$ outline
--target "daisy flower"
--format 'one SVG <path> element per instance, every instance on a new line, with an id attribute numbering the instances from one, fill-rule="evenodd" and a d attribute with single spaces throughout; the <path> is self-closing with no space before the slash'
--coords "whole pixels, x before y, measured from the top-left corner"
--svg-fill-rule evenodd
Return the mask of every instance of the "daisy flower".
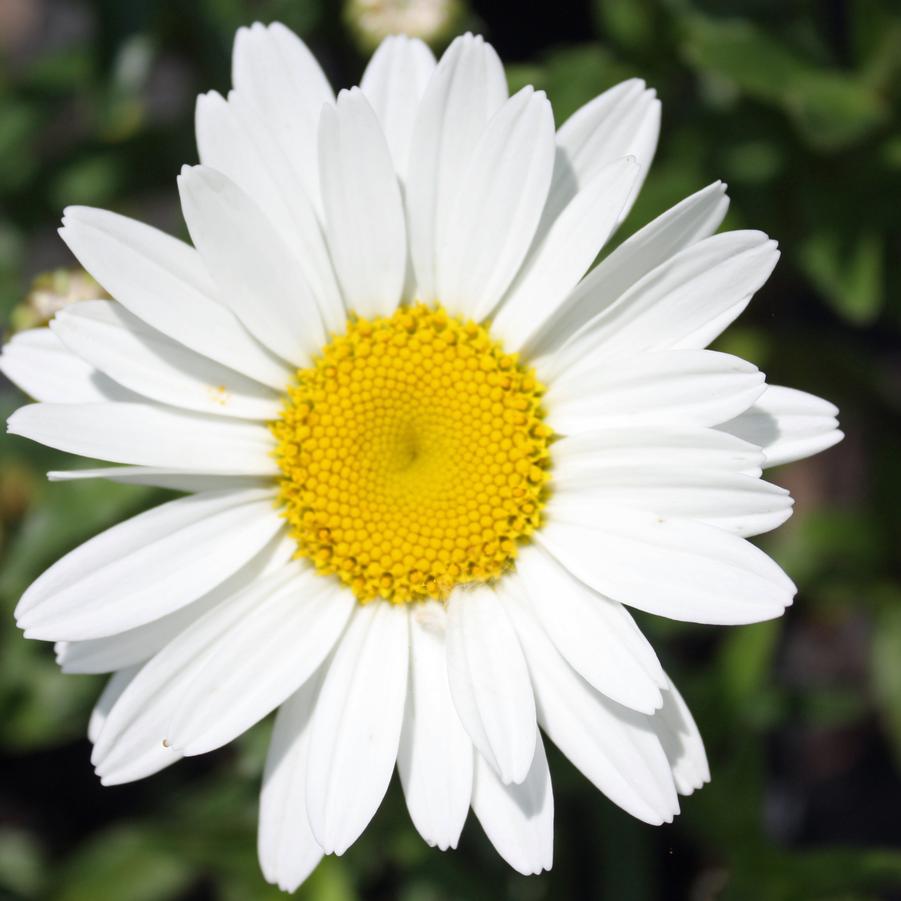
<path id="1" fill-rule="evenodd" d="M 259 856 L 266 878 L 288 890 L 297 887 L 326 853 L 342 854 L 368 826 L 397 767 L 412 822 L 430 846 L 455 847 L 470 807 L 499 854 L 521 873 L 538 873 L 552 864 L 553 800 L 543 741 L 548 738 L 615 804 L 647 823 L 671 822 L 680 801 L 710 778 L 702 741 L 685 704 L 627 609 L 711 625 L 748 623 L 779 616 L 796 590 L 778 566 L 746 539 L 779 526 L 792 512 L 788 492 L 761 479 L 761 468 L 813 454 L 840 440 L 833 405 L 804 393 L 768 384 L 753 364 L 706 348 L 743 310 L 777 263 L 776 244 L 758 230 L 716 233 L 728 206 L 724 185 L 715 182 L 663 214 L 590 267 L 636 197 L 658 142 L 659 102 L 639 79 L 618 84 L 577 111 L 557 131 L 546 95 L 527 86 L 510 98 L 502 64 L 487 42 L 468 34 L 454 41 L 438 63 L 418 40 L 393 36 L 380 44 L 358 86 L 336 96 L 303 42 L 277 23 L 237 32 L 231 94 L 200 96 L 196 120 L 200 165 L 184 167 L 177 184 L 192 246 L 111 211 L 67 208 L 60 235 L 110 297 L 61 309 L 48 328 L 18 334 L 3 351 L 2 370 L 37 401 L 11 415 L 11 433 L 117 466 L 50 473 L 52 479 L 100 478 L 172 488 L 185 494 L 111 528 L 60 559 L 27 590 L 15 612 L 26 637 L 53 642 L 65 673 L 113 673 L 89 723 L 94 766 L 106 786 L 143 778 L 181 759 L 220 748 L 278 708 L 261 794 Z"/>

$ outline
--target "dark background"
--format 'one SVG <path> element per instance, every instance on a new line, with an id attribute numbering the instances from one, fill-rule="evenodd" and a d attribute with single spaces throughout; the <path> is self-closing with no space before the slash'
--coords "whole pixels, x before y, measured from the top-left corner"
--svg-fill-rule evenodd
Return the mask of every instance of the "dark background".
<path id="1" fill-rule="evenodd" d="M 759 227 L 780 241 L 784 256 L 774 276 L 719 346 L 760 364 L 772 380 L 824 395 L 841 406 L 846 441 L 820 457 L 774 471 L 772 479 L 792 489 L 798 509 L 790 523 L 763 542 L 796 580 L 800 596 L 782 620 L 733 630 L 641 619 L 703 728 L 713 773 L 712 784 L 685 802 L 675 825 L 649 828 L 616 809 L 549 747 L 556 797 L 555 867 L 545 876 L 526 879 L 505 868 L 471 817 L 456 854 L 427 849 L 409 823 L 396 782 L 366 835 L 341 859 L 327 859 L 298 895 L 311 901 L 497 899 L 748 899 L 856 901 L 901 897 L 901 585 L 897 576 L 901 527 L 901 362 L 899 280 L 901 13 L 887 0 L 848 2 L 599 0 L 579 3 L 460 2 L 431 43 L 439 52 L 454 31 L 481 30 L 507 62 L 512 89 L 530 81 L 549 92 L 559 124 L 578 106 L 621 78 L 640 75 L 657 88 L 665 108 L 658 158 L 624 234 L 718 177 L 728 181 L 733 202 L 727 227 Z M 48 486 L 42 473 L 63 463 L 57 454 L 15 438 L 0 443 L 0 898 L 69 901 L 254 900 L 280 895 L 261 880 L 255 858 L 256 796 L 269 725 L 261 725 L 230 747 L 130 786 L 102 789 L 91 771 L 84 731 L 101 679 L 59 675 L 49 646 L 21 639 L 10 613 L 24 586 L 59 555 L 96 531 L 160 499 L 151 489 L 86 482 Z M 182 163 L 196 161 L 191 121 L 197 92 L 228 88 L 230 43 L 238 25 L 281 19 L 309 41 L 336 87 L 357 82 L 369 51 L 358 9 L 324 0 L 94 0 L 0 0 L 0 308 L 9 332 L 40 323 L 42 304 L 67 291 L 67 275 L 45 276 L 29 295 L 35 276 L 72 263 L 55 232 L 63 205 L 107 206 L 183 234 L 173 179 Z M 0 389 L 3 417 L 23 399 L 7 384 Z"/>

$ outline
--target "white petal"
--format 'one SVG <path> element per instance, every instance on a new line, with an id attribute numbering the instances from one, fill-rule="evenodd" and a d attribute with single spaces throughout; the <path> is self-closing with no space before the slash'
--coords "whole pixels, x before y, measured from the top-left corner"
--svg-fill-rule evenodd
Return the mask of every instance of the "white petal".
<path id="1" fill-rule="evenodd" d="M 645 713 L 653 713 L 663 703 L 659 686 L 666 679 L 652 648 L 622 605 L 598 594 L 576 579 L 538 545 L 524 548 L 515 565 L 538 619 L 564 659 L 597 690 L 623 705 Z"/>
<path id="2" fill-rule="evenodd" d="M 427 301 L 438 299 L 435 276 L 436 255 L 459 191 L 462 176 L 489 120 L 508 97 L 503 67 L 493 48 L 480 37 L 467 34 L 455 39 L 444 53 L 421 100 L 414 128 L 412 145 L 415 149 L 409 160 L 406 198 L 408 214 L 410 248 L 420 299 Z"/>
<path id="3" fill-rule="evenodd" d="M 438 296 L 449 312 L 479 320 L 491 313 L 516 274 L 532 242 L 544 207 L 553 168 L 554 150 L 554 127 L 551 106 L 544 94 L 527 87 L 509 99 L 492 118 L 475 148 L 458 186 L 458 194 L 445 231 L 438 233 L 435 270 Z"/>
<path id="4" fill-rule="evenodd" d="M 60 235 L 81 263 L 113 297 L 146 323 L 191 349 L 270 386 L 282 389 L 290 380 L 291 372 L 255 341 L 234 315 L 216 299 L 216 288 L 195 249 L 151 227 L 111 212 L 83 207 L 68 207 L 65 212 Z"/>
<path id="5" fill-rule="evenodd" d="M 759 232 L 737 231 L 713 236 L 690 246 L 647 274 L 616 300 L 599 311 L 553 357 L 538 362 L 539 372 L 546 377 L 559 372 L 585 368 L 613 353 L 632 354 L 643 351 L 703 348 L 738 315 L 769 276 L 779 257 L 775 243 Z"/>
<path id="6" fill-rule="evenodd" d="M 280 23 L 274 23 L 266 27 L 257 23 L 250 27 L 238 29 L 233 52 L 233 81 L 236 88 L 252 104 L 258 119 L 264 123 L 286 158 L 292 161 L 305 189 L 307 197 L 315 204 L 319 204 L 319 179 L 317 137 L 320 114 L 323 104 L 334 102 L 334 95 L 318 62 L 300 38 Z"/>
<path id="7" fill-rule="evenodd" d="M 223 174 L 204 166 L 184 167 L 178 181 L 183 214 L 193 241 L 218 289 L 218 295 L 257 339 L 273 352 L 296 366 L 307 366 L 325 341 L 325 331 L 318 308 L 296 257 L 253 200 Z"/>
<path id="8" fill-rule="evenodd" d="M 525 661 L 514 630 L 503 608 L 503 600 L 489 586 L 458 589 L 448 601 L 447 644 L 448 679 L 454 704 L 462 722 L 479 752 L 497 772 L 504 783 L 520 783 L 529 772 L 535 745 L 536 724 L 534 699 Z"/>
<path id="9" fill-rule="evenodd" d="M 87 737 L 93 744 L 97 739 L 105 724 L 108 714 L 138 672 L 141 666 L 130 666 L 114 673 L 107 682 L 91 713 L 88 726 Z"/>
<path id="10" fill-rule="evenodd" d="M 406 234 L 400 188 L 386 141 L 374 112 L 359 88 L 339 93 L 337 106 L 323 108 L 320 129 L 320 166 L 327 237 L 348 308 L 361 316 L 390 315 L 400 301 L 407 267 Z"/>
<path id="11" fill-rule="evenodd" d="M 570 667 L 557 651 L 522 597 L 518 576 L 503 579 L 504 602 L 514 622 L 525 652 L 536 696 L 539 720 L 544 731 L 570 761 L 609 799 L 637 818 L 655 825 L 670 821 L 679 809 L 670 767 L 649 717 L 615 703 L 595 690 Z"/>
<path id="12" fill-rule="evenodd" d="M 55 403 L 93 403 L 105 401 L 123 401 L 139 399 L 131 392 L 117 384 L 71 351 L 46 327 L 17 333 L 3 348 L 0 357 L 0 371 L 24 392 L 37 401 Z"/>
<path id="13" fill-rule="evenodd" d="M 281 706 L 276 718 L 267 756 L 260 798 L 258 853 L 261 869 L 268 882 L 278 885 L 283 891 L 292 892 L 307 878 L 320 861 L 324 853 L 312 834 L 306 811 L 306 777 L 312 716 L 322 679 L 318 674 L 311 678 Z"/>
<path id="14" fill-rule="evenodd" d="M 672 465 L 731 472 L 742 472 L 760 476 L 763 455 L 757 446 L 712 428 L 678 425 L 655 425 L 592 431 L 580 431 L 556 441 L 553 446 L 554 472 L 591 473 L 603 469 L 631 464 L 649 467 Z"/>
<path id="15" fill-rule="evenodd" d="M 722 182 L 715 182 L 672 207 L 626 240 L 592 270 L 571 294 L 564 304 L 531 343 L 528 350 L 537 355 L 547 354 L 560 346 L 598 313 L 607 307 L 648 273 L 685 248 L 713 234 L 722 222 L 729 204 Z"/>
<path id="16" fill-rule="evenodd" d="M 545 397 L 548 425 L 561 434 L 593 429 L 662 425 L 679 426 L 712 426 L 750 407 L 764 390 L 764 375 L 753 365 L 735 356 L 707 350 L 680 350 L 638 354 L 632 357 L 614 357 L 590 368 L 567 372 L 552 382 Z"/>
<path id="17" fill-rule="evenodd" d="M 743 624 L 777 617 L 791 602 L 796 589 L 776 563 L 748 541 L 716 528 L 685 520 L 672 519 L 632 510 L 609 508 L 598 510 L 565 510 L 572 520 L 549 519 L 535 538 L 576 577 L 602 594 L 634 607 L 674 619 L 714 624 Z"/>
<path id="18" fill-rule="evenodd" d="M 70 642 L 58 642 L 55 647 L 56 661 L 65 673 L 104 673 L 141 663 L 149 659 L 184 631 L 205 613 L 265 575 L 286 565 L 297 549 L 296 541 L 284 535 L 277 535 L 263 550 L 223 582 L 197 600 L 157 619 L 140 626 L 104 637 Z"/>
<path id="19" fill-rule="evenodd" d="M 664 703 L 662 709 L 654 716 L 653 723 L 671 766 L 677 790 L 681 795 L 689 795 L 710 781 L 710 773 L 702 738 L 687 706 L 672 682 L 668 680 L 668 687 L 663 693 Z"/>
<path id="20" fill-rule="evenodd" d="M 240 627 L 230 631 L 219 640 L 209 656 L 202 672 L 187 686 L 173 709 L 168 738 L 171 745 L 187 756 L 206 753 L 230 742 L 272 711 L 307 680 L 330 652 L 346 624 L 356 602 L 352 593 L 335 579 L 325 578 L 310 566 L 273 592 L 242 620 Z"/>
<path id="21" fill-rule="evenodd" d="M 272 456 L 275 444 L 272 434 L 261 424 L 243 422 L 146 403 L 91 403 L 87 404 L 31 404 L 18 409 L 8 420 L 8 431 L 54 448 L 83 456 L 151 467 L 194 468 L 211 474 L 262 475 L 277 474 L 278 468 Z"/>
<path id="22" fill-rule="evenodd" d="M 421 40 L 401 35 L 392 35 L 383 40 L 372 57 L 362 77 L 360 86 L 378 117 L 387 140 L 396 171 L 401 179 L 405 177 L 416 116 L 421 98 L 435 69 L 435 58 L 428 46 Z"/>
<path id="23" fill-rule="evenodd" d="M 26 631 L 26 637 L 48 640 L 82 640 L 110 635 L 150 622 L 194 601 L 226 579 L 261 550 L 283 526 L 270 489 L 192 495 L 165 503 L 106 530 L 63 557 L 28 587 L 16 610 L 18 625 Z"/>
<path id="24" fill-rule="evenodd" d="M 181 759 L 182 755 L 170 747 L 167 741 L 168 729 L 174 707 L 191 681 L 201 673 L 208 658 L 224 635 L 234 628 L 238 628 L 245 617 L 286 581 L 296 577 L 298 566 L 296 562 L 257 580 L 247 588 L 222 602 L 186 629 L 145 664 L 110 712 L 103 729 L 95 744 L 92 761 L 104 785 L 120 784 L 145 777 Z"/>
<path id="25" fill-rule="evenodd" d="M 659 134 L 660 104 L 654 91 L 646 89 L 643 80 L 631 79 L 611 88 L 576 111 L 560 128 L 557 134 L 558 157 L 548 203 L 550 212 L 561 211 L 572 197 L 606 165 L 625 156 L 633 156 L 638 163 L 639 172 L 619 213 L 616 225 L 627 215 L 652 162 Z"/>
<path id="26" fill-rule="evenodd" d="M 765 454 L 765 466 L 774 466 L 802 459 L 820 452 L 838 443 L 844 436 L 838 428 L 837 408 L 829 402 L 808 393 L 780 386 L 768 386 L 750 409 L 733 419 L 718 426 L 723 431 L 760 446 Z"/>
<path id="27" fill-rule="evenodd" d="M 60 311 L 51 324 L 52 331 L 74 352 L 121 385 L 150 399 L 197 411 L 249 419 L 270 420 L 278 416 L 281 405 L 279 394 L 255 381 L 194 352 L 145 324 L 119 304 L 107 301 L 84 301 Z"/>
<path id="28" fill-rule="evenodd" d="M 201 163 L 224 174 L 255 202 L 295 256 L 328 331 L 343 331 L 346 313 L 316 210 L 305 189 L 302 174 L 295 168 L 293 156 L 286 155 L 278 139 L 280 119 L 263 118 L 254 103 L 241 91 L 231 92 L 228 101 L 214 91 L 198 97 L 196 115 L 198 149 Z"/>
<path id="29" fill-rule="evenodd" d="M 50 481 L 70 481 L 86 479 L 101 478 L 120 483 L 145 485 L 183 492 L 194 493 L 205 491 L 230 490 L 238 490 L 271 486 L 273 480 L 267 476 L 249 476 L 221 474 L 210 474 L 203 472 L 190 472 L 161 467 L 115 466 L 114 467 L 94 468 L 48 472 L 47 476 Z"/>
<path id="30" fill-rule="evenodd" d="M 609 237 L 632 190 L 639 168 L 633 157 L 627 157 L 603 167 L 585 187 L 578 191 L 557 217 L 546 225 L 541 221 L 535 241 L 526 260 L 508 292 L 492 325 L 492 333 L 503 339 L 506 350 L 513 352 L 520 350 L 555 313 L 588 269 Z"/>
<path id="31" fill-rule="evenodd" d="M 408 612 L 403 605 L 397 606 L 381 600 L 356 608 L 345 633 L 338 644 L 324 682 L 313 720 L 306 788 L 308 814 L 313 834 L 326 853 L 342 854 L 358 838 L 375 813 L 389 785 L 397 755 L 406 695 L 409 652 Z"/>
<path id="32" fill-rule="evenodd" d="M 696 520 L 745 537 L 761 534 L 776 528 L 790 517 L 793 502 L 787 490 L 740 472 L 712 472 L 700 469 L 625 464 L 596 470 L 592 473 L 569 471 L 564 467 L 555 472 L 554 494 L 551 502 L 557 514 L 566 519 L 565 509 L 576 507 L 597 509 L 609 506 L 640 509 L 662 516 Z"/>
<path id="33" fill-rule="evenodd" d="M 541 737 L 536 733 L 531 766 L 524 780 L 518 784 L 505 785 L 499 779 L 493 768 L 480 755 L 476 755 L 476 762 L 472 801 L 473 810 L 489 839 L 502 858 L 516 871 L 525 875 L 536 875 L 551 868 L 553 860 L 553 824 L 554 806 L 550 774 Z"/>
<path id="34" fill-rule="evenodd" d="M 397 764 L 409 813 L 418 831 L 429 845 L 444 850 L 456 848 L 468 811 L 472 792 L 473 748 L 453 706 L 448 683 L 445 644 L 446 615 L 444 605 L 435 600 L 415 605 L 410 617 L 411 637 L 410 677 Z"/>

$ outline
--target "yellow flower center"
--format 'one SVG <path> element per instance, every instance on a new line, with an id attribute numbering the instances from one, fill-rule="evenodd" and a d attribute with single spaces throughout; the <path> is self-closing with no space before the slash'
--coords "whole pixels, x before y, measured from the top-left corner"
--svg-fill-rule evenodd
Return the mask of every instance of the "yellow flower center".
<path id="1" fill-rule="evenodd" d="M 512 564 L 519 544 L 539 527 L 548 472 L 551 431 L 542 421 L 542 387 L 515 355 L 507 355 L 484 327 L 449 316 L 443 309 L 417 305 L 387 317 L 351 320 L 346 333 L 329 341 L 312 367 L 297 371 L 297 384 L 289 389 L 281 418 L 272 424 L 282 476 L 279 497 L 300 555 L 309 558 L 321 573 L 337 575 L 363 603 L 379 596 L 397 603 L 445 597 L 456 584 L 497 580 Z"/>

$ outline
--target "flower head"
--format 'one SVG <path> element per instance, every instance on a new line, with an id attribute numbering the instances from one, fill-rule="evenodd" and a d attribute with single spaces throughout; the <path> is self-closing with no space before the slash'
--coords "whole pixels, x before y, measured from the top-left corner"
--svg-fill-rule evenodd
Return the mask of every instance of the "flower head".
<path id="1" fill-rule="evenodd" d="M 777 262 L 776 244 L 755 230 L 716 234 L 729 202 L 716 182 L 664 213 L 590 268 L 633 202 L 657 145 L 659 102 L 638 79 L 616 85 L 556 128 L 548 98 L 529 87 L 509 98 L 503 69 L 491 46 L 470 34 L 457 39 L 437 64 L 423 42 L 394 36 L 380 44 L 359 86 L 336 97 L 307 47 L 286 28 L 256 25 L 237 33 L 233 93 L 201 96 L 196 109 L 200 165 L 183 169 L 178 186 L 193 247 L 110 211 L 69 208 L 60 234 L 111 298 L 67 305 L 46 328 L 21 333 L 5 348 L 0 367 L 37 401 L 9 418 L 10 431 L 60 449 L 121 465 L 51 474 L 51 478 L 105 478 L 174 488 L 186 494 L 107 530 L 60 560 L 28 589 L 16 612 L 27 637 L 53 641 L 65 672 L 114 672 L 90 723 L 94 765 L 104 784 L 124 783 L 225 744 L 278 708 L 262 793 L 259 851 L 264 875 L 285 888 L 296 888 L 325 853 L 343 853 L 376 812 L 397 764 L 412 821 L 429 844 L 454 848 L 470 806 L 501 855 L 521 873 L 551 866 L 553 801 L 541 729 L 610 800 L 647 823 L 665 823 L 709 776 L 702 743 L 687 708 L 624 605 L 675 619 L 736 625 L 779 616 L 795 592 L 784 572 L 746 539 L 779 526 L 792 512 L 788 494 L 760 478 L 762 467 L 816 453 L 840 439 L 832 405 L 801 392 L 767 385 L 754 365 L 704 348 L 740 314 Z"/>

